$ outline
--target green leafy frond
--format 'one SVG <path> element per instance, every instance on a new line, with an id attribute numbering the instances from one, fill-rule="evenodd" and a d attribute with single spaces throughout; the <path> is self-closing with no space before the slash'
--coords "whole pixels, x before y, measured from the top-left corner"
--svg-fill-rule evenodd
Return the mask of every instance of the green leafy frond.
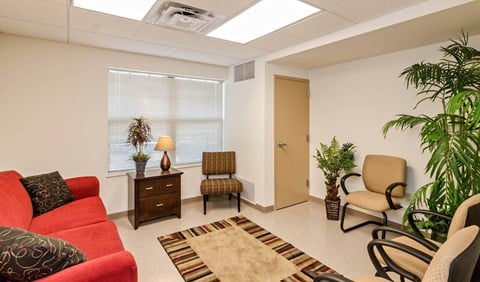
<path id="1" fill-rule="evenodd" d="M 329 145 L 320 143 L 320 150 L 316 148 L 316 153 L 313 157 L 317 160 L 317 167 L 321 169 L 325 176 L 327 180 L 335 180 L 339 177 L 341 172 L 350 172 L 355 166 L 354 162 L 355 160 L 354 155 L 355 149 L 355 145 L 351 143 L 340 144 L 336 138 L 337 137 L 333 137 Z"/>
<path id="2" fill-rule="evenodd" d="M 444 56 L 438 63 L 421 62 L 404 69 L 400 76 L 404 78 L 408 87 L 413 87 L 418 90 L 416 94 L 418 101 L 415 107 L 422 103 L 441 101 L 442 111 L 433 116 L 423 115 L 397 115 L 395 119 L 386 123 L 382 130 L 384 135 L 393 128 L 404 130 L 420 126 L 420 145 L 423 151 L 431 155 L 425 167 L 425 172 L 434 180 L 418 189 L 413 196 L 405 212 L 404 223 L 408 212 L 414 209 L 428 207 L 430 210 L 452 215 L 461 203 L 469 197 L 480 192 L 480 55 L 480 51 L 468 46 L 468 34 L 462 32 L 461 36 L 451 41 L 449 45 L 441 48 Z M 424 225 L 434 229 L 445 229 L 446 223 L 427 223 L 436 219 L 428 217 Z"/>

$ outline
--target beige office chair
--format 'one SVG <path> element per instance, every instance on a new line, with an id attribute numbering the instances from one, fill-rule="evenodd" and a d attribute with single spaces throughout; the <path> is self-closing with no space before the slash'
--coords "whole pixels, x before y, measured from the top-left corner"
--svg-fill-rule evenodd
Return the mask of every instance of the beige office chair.
<path id="1" fill-rule="evenodd" d="M 343 207 L 340 226 L 343 232 L 348 232 L 368 224 L 383 225 L 387 225 L 387 218 L 386 211 L 399 209 L 401 206 L 398 199 L 405 196 L 406 176 L 407 165 L 404 159 L 397 157 L 382 155 L 367 155 L 364 161 L 361 175 L 357 173 L 349 173 L 342 177 L 340 183 L 342 189 L 346 195 L 346 202 Z M 352 205 L 367 210 L 381 213 L 383 217 L 383 222 L 371 221 L 366 221 L 348 228 L 343 227 L 348 205 Z M 362 191 L 348 192 L 346 185 L 347 179 L 353 176 L 362 176 L 363 183 L 366 189 Z"/>
<path id="2" fill-rule="evenodd" d="M 424 238 L 422 233 L 418 229 L 415 224 L 415 215 L 420 214 L 427 214 L 431 216 L 435 216 L 450 221 L 449 229 L 447 236 L 447 240 L 457 232 L 463 228 L 471 225 L 480 226 L 480 194 L 477 194 L 464 201 L 457 209 L 453 217 L 426 210 L 414 210 L 408 214 L 409 223 L 416 234 L 412 234 L 392 227 L 378 227 L 372 233 L 374 239 L 380 238 L 386 234 L 391 234 L 402 235 L 391 240 L 410 247 L 428 255 L 431 259 L 442 245 L 441 243 Z M 396 272 L 400 275 L 411 280 L 419 280 L 424 276 L 428 267 L 428 261 L 424 261 L 420 259 L 406 255 L 402 252 L 392 249 L 385 249 L 386 256 L 402 269 L 407 272 L 401 273 L 395 269 L 389 267 L 380 254 L 377 254 L 377 258 L 383 266 L 383 271 L 389 271 Z M 473 276 L 472 281 L 480 281 L 480 261 L 476 264 Z M 475 261 L 480 258 L 480 252 L 476 257 Z"/>
<path id="3" fill-rule="evenodd" d="M 202 180 L 200 187 L 201 193 L 203 196 L 203 204 L 204 214 L 206 214 L 206 206 L 210 195 L 229 194 L 229 200 L 231 200 L 232 193 L 237 193 L 237 202 L 238 212 L 240 212 L 240 193 L 243 192 L 243 187 L 242 182 L 232 177 L 236 170 L 236 163 L 235 152 L 230 151 L 228 152 L 203 152 L 202 159 L 202 173 L 206 175 L 206 179 Z M 212 178 L 209 176 L 224 176 Z"/>
<path id="4" fill-rule="evenodd" d="M 412 281 L 435 282 L 449 282 L 470 281 L 473 273 L 480 249 L 480 238 L 479 234 L 480 230 L 478 226 L 469 226 L 457 232 L 442 245 L 429 264 L 425 274 L 422 279 L 416 279 Z M 387 253 L 381 250 L 394 249 L 404 252 L 409 255 L 427 261 L 428 255 L 403 244 L 393 241 L 381 239 L 374 239 L 368 245 L 368 252 L 376 268 L 382 268 L 382 266 L 376 258 L 376 253 Z M 353 281 L 358 282 L 376 282 L 393 281 L 385 272 L 377 273 L 377 277 L 370 276 L 368 277 L 360 277 L 352 280 L 332 274 L 328 274 L 320 275 L 314 279 L 314 282 L 328 281 L 339 282 Z M 389 262 L 388 256 L 382 258 Z M 400 266 L 390 265 L 391 268 Z"/>

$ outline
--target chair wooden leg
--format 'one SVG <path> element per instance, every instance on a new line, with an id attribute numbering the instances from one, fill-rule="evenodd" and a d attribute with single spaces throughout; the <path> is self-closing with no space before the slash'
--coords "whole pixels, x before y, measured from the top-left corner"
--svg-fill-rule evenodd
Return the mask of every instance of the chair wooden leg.
<path id="1" fill-rule="evenodd" d="M 231 202 L 232 197 L 232 193 L 229 193 L 229 199 Z"/>
<path id="2" fill-rule="evenodd" d="M 237 200 L 238 212 L 240 212 L 240 193 L 237 193 Z"/>
<path id="3" fill-rule="evenodd" d="M 203 195 L 203 203 L 204 215 L 206 215 L 206 203 L 208 199 L 208 195 Z"/>

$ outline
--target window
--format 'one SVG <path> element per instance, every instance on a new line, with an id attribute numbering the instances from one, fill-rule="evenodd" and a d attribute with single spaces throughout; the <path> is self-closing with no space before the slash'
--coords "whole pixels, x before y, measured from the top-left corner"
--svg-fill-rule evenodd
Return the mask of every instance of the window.
<path id="1" fill-rule="evenodd" d="M 142 116 L 146 117 L 151 125 L 154 140 L 147 145 L 146 152 L 151 154 L 151 158 L 148 163 L 149 167 L 158 166 L 163 152 L 157 152 L 153 150 L 158 137 L 166 135 L 171 136 L 175 142 L 176 150 L 168 153 L 173 164 L 184 164 L 200 162 L 202 151 L 223 150 L 223 99 L 224 85 L 222 81 L 174 76 L 161 74 L 113 69 L 109 69 L 109 79 L 108 121 L 109 127 L 109 171 L 125 170 L 134 168 L 134 163 L 131 159 L 134 149 L 127 141 L 127 128 L 132 118 Z"/>

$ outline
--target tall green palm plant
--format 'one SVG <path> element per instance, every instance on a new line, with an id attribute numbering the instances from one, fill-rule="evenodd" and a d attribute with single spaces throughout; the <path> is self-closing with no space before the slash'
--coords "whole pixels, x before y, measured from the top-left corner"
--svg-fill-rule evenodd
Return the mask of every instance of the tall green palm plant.
<path id="1" fill-rule="evenodd" d="M 421 98 L 417 105 L 427 102 L 440 103 L 442 111 L 435 115 L 431 116 L 423 114 L 417 116 L 413 115 L 399 114 L 397 118 L 386 123 L 383 129 L 384 136 L 392 128 L 406 129 L 420 127 L 421 149 L 425 152 L 430 153 L 430 158 L 426 165 L 425 170 L 433 180 L 419 188 L 413 196 L 404 216 L 404 223 L 406 218 L 406 214 L 413 209 L 427 207 L 431 210 L 449 215 L 453 214 L 460 204 L 469 197 L 480 192 L 480 51 L 468 46 L 468 35 L 462 32 L 462 35 L 447 46 L 440 49 L 445 56 L 437 63 L 420 62 L 405 69 L 400 76 L 405 78 L 408 87 L 412 86 L 418 90 L 417 96 Z M 446 232 L 449 225 L 427 218 L 425 226 L 437 232 Z"/>

